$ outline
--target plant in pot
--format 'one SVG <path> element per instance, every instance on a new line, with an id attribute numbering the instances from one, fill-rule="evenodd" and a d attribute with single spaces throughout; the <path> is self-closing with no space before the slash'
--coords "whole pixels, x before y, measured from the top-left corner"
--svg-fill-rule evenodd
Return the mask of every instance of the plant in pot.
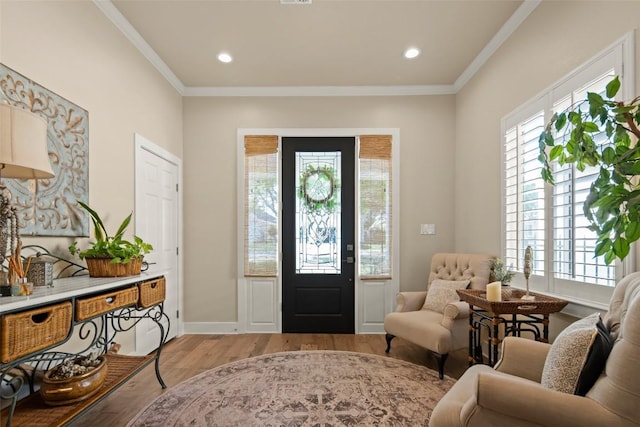
<path id="1" fill-rule="evenodd" d="M 40 394 L 47 405 L 55 406 L 64 405 L 78 402 L 87 398 L 98 392 L 100 388 L 103 384 L 107 373 L 107 366 L 105 356 L 99 356 L 95 353 L 67 360 L 46 372 L 43 378 L 40 388 Z"/>
<path id="2" fill-rule="evenodd" d="M 589 229 L 597 234 L 594 256 L 604 256 L 605 263 L 609 264 L 617 258 L 622 260 L 629 254 L 630 244 L 640 238 L 640 183 L 637 178 L 640 173 L 640 146 L 636 143 L 640 137 L 640 96 L 629 102 L 621 102 L 614 99 L 620 88 L 620 78 L 616 77 L 607 84 L 604 97 L 597 93 L 587 92 L 587 99 L 576 103 L 564 111 L 554 115 L 539 137 L 539 160 L 543 163 L 542 178 L 547 182 L 554 184 L 552 162 L 557 161 L 559 165 L 574 164 L 580 172 L 589 167 L 599 168 L 599 173 L 591 185 L 583 207 L 585 216 L 590 224 Z"/>
<path id="3" fill-rule="evenodd" d="M 493 280 L 501 282 L 501 286 L 502 298 L 507 301 L 512 295 L 512 288 L 510 287 L 510 283 L 515 273 L 515 272 L 509 269 L 501 258 L 497 258 L 491 261 L 491 273 Z"/>
<path id="4" fill-rule="evenodd" d="M 69 246 L 69 250 L 72 255 L 77 255 L 86 261 L 90 277 L 115 277 L 140 274 L 143 256 L 153 250 L 152 245 L 135 236 L 133 241 L 124 240 L 123 236 L 132 218 L 132 213 L 125 218 L 114 235 L 109 235 L 99 214 L 84 203 L 78 200 L 78 204 L 88 212 L 94 225 L 94 232 L 95 240 L 88 249 L 82 250 L 78 249 L 78 241 Z"/>

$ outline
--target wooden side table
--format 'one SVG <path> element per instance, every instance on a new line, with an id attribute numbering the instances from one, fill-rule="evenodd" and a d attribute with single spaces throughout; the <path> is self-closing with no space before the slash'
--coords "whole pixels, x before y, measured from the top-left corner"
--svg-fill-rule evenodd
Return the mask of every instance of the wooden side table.
<path id="1" fill-rule="evenodd" d="M 549 317 L 551 313 L 559 312 L 567 305 L 568 301 L 552 297 L 531 293 L 535 297 L 535 301 L 524 301 L 519 298 L 525 294 L 524 290 L 513 289 L 510 299 L 499 301 L 490 301 L 486 299 L 486 290 L 465 289 L 457 291 L 461 299 L 470 305 L 469 318 L 469 365 L 476 363 L 485 363 L 482 351 L 482 328 L 486 329 L 488 338 L 488 364 L 492 366 L 498 361 L 499 346 L 502 340 L 499 335 L 501 323 L 505 325 L 505 335 L 520 336 L 524 333 L 531 333 L 537 341 L 548 342 L 549 328 Z"/>

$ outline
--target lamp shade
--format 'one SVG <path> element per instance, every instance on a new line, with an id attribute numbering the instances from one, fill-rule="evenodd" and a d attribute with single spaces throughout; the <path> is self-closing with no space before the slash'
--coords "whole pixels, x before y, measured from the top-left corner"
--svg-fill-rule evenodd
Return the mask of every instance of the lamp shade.
<path id="1" fill-rule="evenodd" d="M 6 104 L 0 102 L 0 168 L 0 177 L 6 178 L 33 179 L 52 178 L 54 174 L 48 157 L 47 140 L 47 122 L 44 118 L 23 109 Z"/>

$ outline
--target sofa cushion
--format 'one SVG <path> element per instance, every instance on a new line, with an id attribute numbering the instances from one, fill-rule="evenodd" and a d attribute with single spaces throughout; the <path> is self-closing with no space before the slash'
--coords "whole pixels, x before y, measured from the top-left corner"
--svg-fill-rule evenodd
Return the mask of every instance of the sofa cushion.
<path id="1" fill-rule="evenodd" d="M 403 339 L 433 351 L 443 354 L 448 353 L 451 349 L 452 344 L 451 331 L 441 324 L 443 314 L 434 311 L 426 310 L 419 310 L 408 312 L 394 312 L 387 315 L 384 320 L 384 326 L 387 333 Z M 463 321 L 463 326 L 468 327 L 468 321 Z"/>
<path id="2" fill-rule="evenodd" d="M 542 374 L 541 383 L 544 387 L 567 393 L 585 395 L 600 375 L 603 369 L 612 346 L 612 341 L 598 313 L 594 314 L 579 320 L 570 325 L 561 332 L 553 343 L 546 358 Z"/>
<path id="3" fill-rule="evenodd" d="M 469 280 L 445 280 L 437 279 L 432 281 L 428 289 L 424 304 L 422 310 L 428 310 L 435 311 L 439 313 L 443 313 L 446 306 L 450 303 L 455 302 L 460 300 L 456 291 L 459 289 L 466 289 L 470 282 Z"/>

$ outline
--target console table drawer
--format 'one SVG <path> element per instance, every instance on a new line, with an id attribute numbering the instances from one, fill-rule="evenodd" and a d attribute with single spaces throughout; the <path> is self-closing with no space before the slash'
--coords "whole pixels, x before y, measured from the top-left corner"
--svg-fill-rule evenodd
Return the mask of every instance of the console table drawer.
<path id="1" fill-rule="evenodd" d="M 147 308 L 157 304 L 165 300 L 166 288 L 166 282 L 164 277 L 162 277 L 157 279 L 143 282 L 138 285 L 140 294 L 138 306 L 142 308 Z"/>
<path id="2" fill-rule="evenodd" d="M 80 298 L 76 300 L 76 310 L 75 317 L 76 321 L 83 321 L 102 314 L 124 307 L 133 305 L 137 303 L 139 294 L 137 285 L 128 288 L 112 292 L 101 294 L 97 296 L 86 298 Z"/>
<path id="3" fill-rule="evenodd" d="M 60 343 L 66 339 L 71 330 L 72 308 L 71 301 L 2 316 L 1 324 L 2 328 L 0 338 L 0 362 L 6 363 L 44 348 Z"/>

